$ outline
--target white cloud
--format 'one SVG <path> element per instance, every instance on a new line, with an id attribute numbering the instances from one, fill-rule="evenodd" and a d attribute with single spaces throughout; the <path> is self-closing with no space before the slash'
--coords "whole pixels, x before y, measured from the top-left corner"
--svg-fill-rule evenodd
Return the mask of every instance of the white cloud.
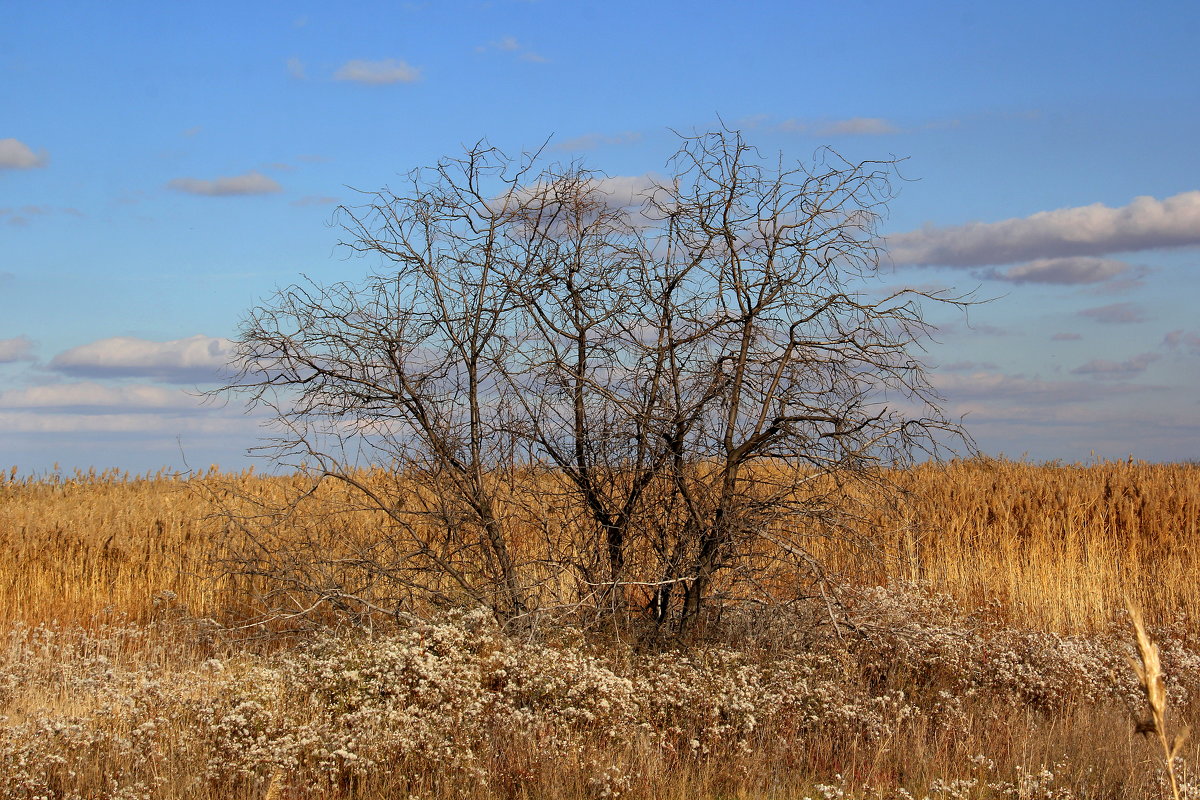
<path id="1" fill-rule="evenodd" d="M 893 134 L 901 132 L 897 126 L 886 119 L 874 117 L 856 117 L 847 119 L 835 120 L 811 121 L 797 119 L 788 119 L 775 126 L 778 131 L 786 133 L 795 133 L 820 136 L 877 135 Z"/>
<path id="2" fill-rule="evenodd" d="M 189 194 L 207 196 L 224 196 L 257 195 L 275 193 L 282 191 L 280 184 L 273 179 L 256 171 L 252 171 L 242 175 L 218 178 L 210 180 L 190 178 L 179 178 L 171 180 L 168 184 L 170 188 Z"/>
<path id="3" fill-rule="evenodd" d="M 597 195 L 604 195 L 603 204 L 612 209 L 625 209 L 639 206 L 656 185 L 655 179 L 648 175 L 638 176 L 612 176 L 593 179 L 588 184 L 588 188 Z M 558 202 L 562 198 L 553 192 L 549 184 L 538 183 L 517 188 L 512 195 L 500 196 L 494 201 L 498 209 L 502 202 L 510 199 L 519 203 L 531 203 L 534 198 L 548 205 Z"/>
<path id="4" fill-rule="evenodd" d="M 554 149 L 561 151 L 575 151 L 591 150 L 603 145 L 621 145 L 633 143 L 641 140 L 643 134 L 636 132 L 627 132 L 613 135 L 607 135 L 595 133 L 586 134 L 562 141 L 555 145 Z"/>
<path id="5" fill-rule="evenodd" d="M 743 130 L 751 130 L 759 128 L 764 125 L 769 123 L 771 119 L 771 115 L 764 113 L 758 113 L 745 116 L 736 121 L 734 127 Z M 793 120 L 788 120 L 778 126 L 781 130 L 783 125 L 789 124 Z"/>
<path id="6" fill-rule="evenodd" d="M 48 163 L 49 158 L 45 151 L 34 152 L 29 146 L 14 138 L 0 139 L 0 169 L 6 168 L 15 169 L 28 169 L 42 167 Z"/>
<path id="7" fill-rule="evenodd" d="M 547 63 L 548 59 L 537 53 L 525 48 L 514 36 L 505 36 L 500 39 L 475 48 L 477 52 L 499 51 L 514 54 L 521 60 L 536 63 Z"/>
<path id="8" fill-rule="evenodd" d="M 302 60 L 294 56 L 288 58 L 285 63 L 289 76 L 298 80 L 303 80 L 307 78 L 305 66 Z"/>
<path id="9" fill-rule="evenodd" d="M 389 59 L 374 61 L 357 59 L 347 62 L 334 73 L 335 80 L 356 82 L 371 85 L 383 85 L 399 83 L 412 83 L 421 79 L 421 71 L 401 60 Z"/>
<path id="10" fill-rule="evenodd" d="M 1081 294 L 1096 296 L 1127 296 L 1144 287 L 1146 283 L 1144 276 L 1151 272 L 1150 268 L 1143 266 L 1132 267 L 1132 272 L 1127 273 L 1122 277 L 1113 278 L 1081 290 Z"/>
<path id="11" fill-rule="evenodd" d="M 58 207 L 43 205 L 26 205 L 19 207 L 0 207 L 0 218 L 10 225 L 17 227 L 26 227 L 35 219 L 48 216 L 62 214 L 78 218 L 86 216 L 79 209 L 71 207 Z"/>
<path id="12" fill-rule="evenodd" d="M 981 336 L 1001 337 L 1010 335 L 1010 331 L 1001 327 L 984 323 L 971 322 L 963 320 L 956 320 L 934 325 L 939 336 Z"/>
<path id="13" fill-rule="evenodd" d="M 1170 331 L 1164 338 L 1163 344 L 1170 349 L 1175 350 L 1182 348 L 1191 354 L 1196 355 L 1200 355 L 1200 331 L 1189 331 L 1182 329 Z"/>
<path id="14" fill-rule="evenodd" d="M 14 338 L 0 339 L 0 363 L 9 363 L 34 359 L 33 350 L 34 344 L 32 340 L 25 336 L 20 336 Z"/>
<path id="15" fill-rule="evenodd" d="M 1123 261 L 1086 256 L 1038 259 L 1003 269 L 992 269 L 982 273 L 982 277 L 1016 283 L 1038 283 L 1068 285 L 1086 284 L 1103 282 L 1128 271 L 1131 265 Z"/>
<path id="16" fill-rule="evenodd" d="M 338 200 L 333 197 L 317 195 L 306 195 L 292 202 L 291 205 L 297 207 L 320 206 L 332 205 L 337 204 Z"/>
<path id="17" fill-rule="evenodd" d="M 937 372 L 974 372 L 995 369 L 996 365 L 991 362 L 978 362 L 968 360 L 964 361 L 959 361 L 942 364 L 937 367 Z"/>
<path id="18" fill-rule="evenodd" d="M 850 119 L 834 121 L 820 127 L 815 131 L 819 135 L 885 135 L 899 132 L 898 128 L 890 122 L 881 118 L 854 117 Z"/>
<path id="19" fill-rule="evenodd" d="M 646 196 L 656 185 L 654 179 L 648 175 L 638 176 L 614 176 L 597 179 L 593 183 L 594 191 L 608 196 L 608 206 L 615 208 L 626 208 L 640 205 Z"/>
<path id="20" fill-rule="evenodd" d="M 1121 302 L 1087 309 L 1077 312 L 1079 316 L 1086 317 L 1103 324 L 1128 324 L 1148 321 L 1149 317 L 1143 308 L 1134 303 L 1128 302 Z"/>
<path id="21" fill-rule="evenodd" d="M 183 339 L 159 342 L 129 337 L 115 337 L 100 340 L 65 351 L 52 359 L 49 367 L 65 374 L 92 377 L 120 377 L 137 376 L 178 383 L 211 382 L 218 381 L 233 355 L 233 344 L 227 339 L 198 335 Z"/>
<path id="22" fill-rule="evenodd" d="M 1136 198 L 1126 206 L 1112 208 L 1099 203 L 1036 213 L 1031 216 L 990 223 L 976 222 L 950 227 L 929 227 L 888 237 L 887 242 L 896 263 L 966 267 L 1007 264 L 1015 262 L 1075 256 L 1096 256 L 1112 253 L 1200 245 L 1200 191 L 1189 191 L 1161 200 L 1146 196 Z"/>
<path id="23" fill-rule="evenodd" d="M 1077 374 L 1106 379 L 1127 379 L 1139 376 L 1144 373 L 1150 364 L 1158 360 L 1159 356 L 1154 353 L 1143 353 L 1126 360 L 1118 362 L 1102 359 L 1094 359 L 1072 370 L 1072 374 Z"/>

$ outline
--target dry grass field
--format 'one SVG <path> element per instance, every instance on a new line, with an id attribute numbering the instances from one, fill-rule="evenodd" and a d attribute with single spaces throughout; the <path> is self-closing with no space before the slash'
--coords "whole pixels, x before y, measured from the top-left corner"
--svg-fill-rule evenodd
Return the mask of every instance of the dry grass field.
<path id="1" fill-rule="evenodd" d="M 0 775 L 0 798 L 602 797 L 855 798 L 1133 798 L 1171 796 L 1157 739 L 1134 732 L 1144 698 L 1126 657 L 1133 652 L 1124 599 L 1140 606 L 1161 649 L 1170 729 L 1180 728 L 1200 707 L 1200 466 L 1122 463 L 1070 466 L 976 460 L 915 469 L 892 476 L 908 493 L 903 504 L 862 523 L 867 549 L 827 541 L 818 552 L 837 577 L 850 628 L 822 624 L 824 610 L 814 609 L 811 621 L 748 619 L 743 637 L 681 652 L 644 649 L 561 630 L 538 640 L 508 636 L 477 612 L 442 615 L 410 629 L 365 634 L 334 630 L 302 641 L 244 641 L 219 629 L 244 612 L 248 586 L 210 570 L 223 524 L 210 500 L 231 493 L 280 493 L 293 478 L 212 472 L 191 478 L 96 473 L 24 479 L 11 472 L 0 484 L 0 631 Z M 1180 796 L 1200 797 L 1189 770 L 1197 751 L 1188 743 L 1179 755 Z M 338 524 L 370 527 L 372 516 L 361 511 Z"/>
<path id="2" fill-rule="evenodd" d="M 820 556 L 848 585 L 920 584 L 949 595 L 968 609 L 994 602 L 1022 623 L 1061 633 L 1083 633 L 1104 628 L 1130 597 L 1154 619 L 1178 613 L 1200 620 L 1200 466 L 1112 463 L 1089 466 L 1038 466 L 1014 462 L 976 460 L 916 468 L 893 477 L 909 494 L 908 501 L 888 515 L 865 521 L 859 538 L 874 545 L 868 552 L 832 541 L 815 545 Z M 242 606 L 245 589 L 206 570 L 223 525 L 209 499 L 225 493 L 280 493 L 290 478 L 213 472 L 187 480 L 168 474 L 136 476 L 111 472 L 0 481 L 0 621 L 90 624 L 113 614 L 132 621 L 149 621 L 167 604 L 196 616 L 224 619 Z M 374 518 L 364 511 L 340 523 L 369 530 Z"/>

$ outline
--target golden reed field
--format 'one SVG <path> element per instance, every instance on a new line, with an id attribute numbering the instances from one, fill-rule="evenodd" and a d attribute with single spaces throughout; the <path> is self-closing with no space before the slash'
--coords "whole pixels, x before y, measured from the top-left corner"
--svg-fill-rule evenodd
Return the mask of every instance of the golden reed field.
<path id="1" fill-rule="evenodd" d="M 822 555 L 846 583 L 861 584 L 922 583 L 971 607 L 993 600 L 1024 622 L 1063 633 L 1091 631 L 1108 623 L 1128 595 L 1153 617 L 1176 611 L 1200 619 L 1200 465 L 1111 462 L 1088 466 L 1044 466 L 1004 461 L 971 460 L 916 468 L 893 477 L 909 492 L 909 501 L 893 515 L 865 523 L 862 538 L 874 544 L 881 558 L 867 558 L 828 542 Z M 111 472 L 17 479 L 15 468 L 0 484 L 0 620 L 83 624 L 115 612 L 137 621 L 151 618 L 169 591 L 191 615 L 224 618 L 243 603 L 242 587 L 211 577 L 206 569 L 223 523 L 207 500 L 218 490 L 267 491 L 290 478 L 211 472 L 187 481 L 172 473 L 138 476 Z M 373 523 L 364 512 L 361 524 Z"/>
<path id="2" fill-rule="evenodd" d="M 0 480 L 0 799 L 363 798 L 743 798 L 928 800 L 1200 797 L 1196 743 L 1181 736 L 1200 708 L 1200 466 L 1114 462 L 1077 466 L 976 460 L 920 467 L 890 476 L 907 491 L 904 502 L 861 523 L 867 549 L 828 541 L 817 554 L 836 578 L 848 625 L 831 625 L 816 603 L 809 621 L 757 619 L 742 636 L 683 649 L 649 648 L 566 630 L 517 637 L 499 630 L 485 612 L 455 611 L 385 632 L 333 630 L 287 641 L 231 637 L 220 626 L 245 614 L 248 586 L 211 573 L 224 522 L 210 498 L 281 494 L 295 478 L 211 472 L 194 477 L 97 473 Z M 1126 600 L 1143 610 L 1150 635 L 1134 637 Z M 361 511 L 338 523 L 368 532 L 377 519 Z"/>

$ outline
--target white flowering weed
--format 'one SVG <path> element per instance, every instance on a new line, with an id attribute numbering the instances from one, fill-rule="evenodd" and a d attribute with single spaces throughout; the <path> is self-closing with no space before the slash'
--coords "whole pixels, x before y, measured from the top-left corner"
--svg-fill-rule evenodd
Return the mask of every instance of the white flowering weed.
<path id="1" fill-rule="evenodd" d="M 482 612 L 457 613 L 388 634 L 329 632 L 289 646 L 197 645 L 188 626 L 99 626 L 91 630 L 15 627 L 6 634 L 0 658 L 0 775 L 0 800 L 44 798 L 229 798 L 404 797 L 656 797 L 672 792 L 697 795 L 938 799 L 1132 797 L 1155 788 L 1156 775 L 1135 776 L 1115 787 L 1109 772 L 1066 771 L 1050 750 L 1071 738 L 1053 733 L 1092 718 L 1096 730 L 1139 696 L 1135 678 L 1123 662 L 1129 647 L 1117 634 L 1082 638 L 1015 629 L 957 610 L 945 599 L 911 588 L 845 590 L 852 625 L 775 639 L 768 650 L 749 643 L 646 652 L 573 634 L 539 642 L 505 635 Z M 1159 632 L 1172 702 L 1182 705 L 1200 689 L 1200 654 L 1181 623 L 1174 637 Z M 1134 753 L 1127 730 L 1116 729 L 1127 752 Z"/>

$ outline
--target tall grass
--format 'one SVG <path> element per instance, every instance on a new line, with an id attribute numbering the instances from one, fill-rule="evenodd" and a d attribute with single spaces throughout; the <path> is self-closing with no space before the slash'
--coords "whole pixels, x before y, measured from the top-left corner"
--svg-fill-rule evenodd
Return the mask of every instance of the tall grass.
<path id="1" fill-rule="evenodd" d="M 981 460 L 921 467 L 899 477 L 914 499 L 905 509 L 904 524 L 888 543 L 893 557 L 889 576 L 923 581 L 954 596 L 968 607 L 998 601 L 1021 621 L 1066 633 L 1098 630 L 1122 610 L 1128 597 L 1153 618 L 1164 619 L 1178 612 L 1200 620 L 1200 507 L 1200 465 L 1109 462 L 1086 466 L 1037 466 L 1014 462 Z M 877 519 L 878 530 L 887 530 L 889 520 Z"/>
<path id="2" fill-rule="evenodd" d="M 812 542 L 812 548 L 844 584 L 861 585 L 917 583 L 952 596 L 966 608 L 994 602 L 1024 623 L 1067 634 L 1103 629 L 1129 598 L 1152 618 L 1165 619 L 1176 613 L 1200 619 L 1200 615 L 1200 466 L 1112 462 L 1086 466 L 1041 466 L 1015 462 L 975 460 L 917 468 L 892 476 L 907 492 L 907 500 L 865 522 L 851 538 Z M 10 474 L 0 486 L 0 621 L 86 622 L 119 613 L 133 620 L 148 620 L 168 605 L 195 616 L 223 618 L 243 605 L 247 587 L 230 577 L 215 577 L 208 568 L 223 539 L 214 499 L 237 496 L 281 496 L 297 478 L 211 472 L 186 480 L 168 473 L 132 477 L 112 472 L 18 480 Z M 330 485 L 313 509 L 337 509 L 337 536 L 370 538 L 380 519 L 369 511 L 353 509 L 343 489 Z M 536 541 L 541 533 L 514 514 L 512 522 L 514 541 Z M 544 504 L 545 498 L 531 497 L 513 506 Z"/>

